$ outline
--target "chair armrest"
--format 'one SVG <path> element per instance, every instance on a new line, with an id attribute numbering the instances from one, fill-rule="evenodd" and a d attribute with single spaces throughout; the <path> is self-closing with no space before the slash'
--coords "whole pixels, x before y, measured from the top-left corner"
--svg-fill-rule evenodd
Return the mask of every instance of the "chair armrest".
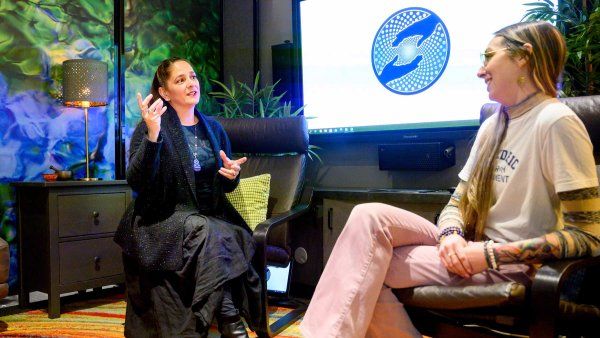
<path id="1" fill-rule="evenodd" d="M 270 218 L 257 225 L 257 226 L 253 232 L 253 237 L 257 246 L 257 252 L 266 247 L 267 243 L 268 234 L 274 229 L 284 224 L 289 221 L 293 220 L 307 213 L 310 209 L 310 204 L 300 204 L 288 211 Z"/>
<path id="2" fill-rule="evenodd" d="M 303 215 L 310 210 L 312 199 L 312 193 L 313 191 L 311 187 L 307 187 L 304 192 L 301 198 L 300 203 L 288 211 L 277 215 L 270 218 L 257 225 L 253 232 L 253 237 L 257 245 L 264 244 L 266 247 L 266 241 L 271 230 Z"/>
<path id="3" fill-rule="evenodd" d="M 585 268 L 600 266 L 600 256 L 598 257 L 589 257 L 573 259 L 566 259 L 545 263 L 537 272 L 533 280 L 531 290 L 531 300 L 532 312 L 534 317 L 530 334 L 532 336 L 547 336 L 547 334 L 553 334 L 557 322 L 559 313 L 560 291 L 566 279 L 575 272 Z"/>
<path id="4" fill-rule="evenodd" d="M 257 225 L 253 233 L 253 237 L 256 247 L 252 263 L 261 281 L 262 296 L 261 307 L 261 312 L 265 314 L 268 313 L 268 299 L 266 277 L 266 272 L 265 270 L 267 262 L 266 254 L 267 252 L 267 239 L 270 231 L 278 227 L 307 213 L 311 208 L 310 198 L 306 199 L 302 198 L 301 201 L 308 201 L 308 203 L 300 203 L 287 212 L 272 217 Z M 259 326 L 259 336 L 265 336 L 269 338 L 271 330 L 265 316 L 261 316 L 261 322 Z M 308 193 L 308 197 L 312 197 L 312 193 Z"/>

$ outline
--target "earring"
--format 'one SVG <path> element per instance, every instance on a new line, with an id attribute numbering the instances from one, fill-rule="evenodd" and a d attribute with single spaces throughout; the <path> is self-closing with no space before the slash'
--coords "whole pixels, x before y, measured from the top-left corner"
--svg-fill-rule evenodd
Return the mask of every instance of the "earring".
<path id="1" fill-rule="evenodd" d="M 525 76 L 522 75 L 518 77 L 517 80 L 517 84 L 519 85 L 523 85 L 525 82 Z"/>

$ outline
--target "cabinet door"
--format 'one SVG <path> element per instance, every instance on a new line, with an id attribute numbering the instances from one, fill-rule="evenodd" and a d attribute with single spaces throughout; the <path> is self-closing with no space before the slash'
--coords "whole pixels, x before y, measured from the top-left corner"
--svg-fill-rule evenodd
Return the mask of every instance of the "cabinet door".
<path id="1" fill-rule="evenodd" d="M 323 267 L 324 267 L 332 251 L 336 241 L 347 221 L 354 206 L 364 202 L 358 201 L 344 201 L 328 199 L 323 199 Z M 446 204 L 426 203 L 421 204 L 413 203 L 399 203 L 391 202 L 389 204 L 412 212 L 434 223 L 437 216 Z"/>
<path id="2" fill-rule="evenodd" d="M 359 203 L 355 202 L 341 201 L 338 200 L 324 199 L 323 203 L 323 267 L 325 266 L 337 239 L 343 228 L 354 206 Z"/>

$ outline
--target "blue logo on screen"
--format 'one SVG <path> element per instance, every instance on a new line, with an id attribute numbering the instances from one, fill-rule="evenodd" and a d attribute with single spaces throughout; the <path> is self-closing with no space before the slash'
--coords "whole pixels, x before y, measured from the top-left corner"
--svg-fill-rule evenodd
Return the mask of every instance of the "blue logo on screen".
<path id="1" fill-rule="evenodd" d="M 443 73 L 448 63 L 450 51 L 450 40 L 446 26 L 436 14 L 424 8 L 413 7 L 400 10 L 389 17 L 378 30 L 373 43 L 371 56 L 373 69 L 380 83 L 389 90 L 397 94 L 408 95 L 416 94 L 426 90 L 434 84 Z"/>

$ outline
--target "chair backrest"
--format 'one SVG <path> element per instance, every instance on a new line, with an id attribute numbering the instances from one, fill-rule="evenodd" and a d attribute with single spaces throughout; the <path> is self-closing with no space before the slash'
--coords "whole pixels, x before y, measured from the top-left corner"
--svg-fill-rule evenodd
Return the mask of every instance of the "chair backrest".
<path id="1" fill-rule="evenodd" d="M 571 108 L 579 117 L 585 126 L 587 130 L 594 148 L 594 156 L 596 160 L 596 164 L 600 164 L 600 95 L 594 95 L 590 96 L 586 96 L 562 98 L 558 99 Z M 480 113 L 480 123 L 499 110 L 501 104 L 495 103 L 487 103 L 482 106 Z"/>
<path id="2" fill-rule="evenodd" d="M 267 216 L 268 217 L 290 210 L 297 201 L 301 192 L 304 179 L 306 160 L 308 149 L 308 133 L 306 121 L 304 116 L 283 118 L 216 118 L 224 127 L 230 140 L 233 153 L 242 154 L 249 159 L 242 167 L 241 178 L 250 177 L 267 173 L 271 174 L 271 183 Z"/>

